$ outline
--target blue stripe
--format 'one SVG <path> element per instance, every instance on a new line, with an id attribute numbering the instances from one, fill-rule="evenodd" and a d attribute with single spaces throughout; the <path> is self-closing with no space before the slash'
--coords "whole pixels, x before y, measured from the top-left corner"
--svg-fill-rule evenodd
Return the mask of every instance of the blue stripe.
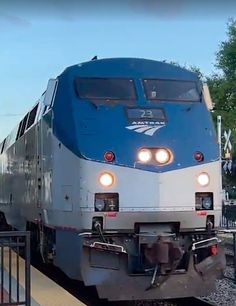
<path id="1" fill-rule="evenodd" d="M 103 157 L 105 151 L 110 150 L 114 152 L 116 156 L 115 164 L 157 172 L 163 172 L 200 164 L 192 158 L 195 151 L 201 151 L 204 155 L 204 164 L 218 159 L 218 149 L 216 137 L 210 114 L 206 108 L 205 103 L 198 102 L 188 103 L 167 102 L 163 103 L 150 103 L 143 98 L 143 90 L 139 78 L 148 77 L 193 80 L 197 80 L 196 74 L 169 64 L 146 60 L 124 59 L 91 61 L 82 65 L 68 68 L 59 78 L 59 84 L 54 106 L 54 120 L 53 129 L 56 137 L 74 153 L 87 159 L 104 162 Z M 134 78 L 138 89 L 138 96 L 137 105 L 154 108 L 163 108 L 166 114 L 167 120 L 166 125 L 155 132 L 153 136 L 147 135 L 125 128 L 133 123 L 126 116 L 125 107 L 121 105 L 96 107 L 92 103 L 79 100 L 74 90 L 74 79 L 78 76 L 95 76 L 130 77 Z M 137 150 L 142 147 L 166 147 L 172 150 L 174 157 L 173 162 L 168 166 L 143 165 L 136 162 Z"/>

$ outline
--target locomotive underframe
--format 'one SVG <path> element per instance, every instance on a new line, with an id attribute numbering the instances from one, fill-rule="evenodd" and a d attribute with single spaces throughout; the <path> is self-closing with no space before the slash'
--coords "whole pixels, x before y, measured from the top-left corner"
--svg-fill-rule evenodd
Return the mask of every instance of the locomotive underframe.
<path id="1" fill-rule="evenodd" d="M 165 299 L 207 294 L 214 289 L 214 280 L 222 275 L 225 264 L 224 251 L 217 238 L 214 230 L 180 232 L 177 223 L 138 224 L 132 233 L 122 233 L 116 232 L 106 233 L 96 229 L 90 233 L 86 232 L 81 233 L 49 228 L 41 225 L 31 223 L 29 228 L 33 234 L 34 247 L 38 249 L 44 261 L 51 261 L 60 268 L 62 262 L 73 261 L 73 271 L 63 267 L 64 271 L 71 277 L 82 281 L 89 286 L 96 286 L 100 298 L 111 300 Z M 216 250 L 215 254 L 210 251 L 212 247 Z M 67 244 L 71 247 L 70 252 Z"/>
<path id="2" fill-rule="evenodd" d="M 114 267 L 100 267 L 91 265 L 91 251 L 87 248 L 84 249 L 84 253 L 82 267 L 82 273 L 85 273 L 85 283 L 90 281 L 89 276 L 92 275 L 94 280 L 99 278 L 100 282 L 96 284 L 96 287 L 100 298 L 106 298 L 109 300 L 138 300 L 178 298 L 189 296 L 206 295 L 214 289 L 214 281 L 216 277 L 220 277 L 223 269 L 224 263 L 223 249 L 219 246 L 217 255 L 207 258 L 202 262 L 202 266 L 204 266 L 204 272 L 196 269 L 197 267 L 194 262 L 194 257 L 192 253 L 189 259 L 188 269 L 185 273 L 177 270 L 172 273 L 169 277 L 161 276 L 165 280 L 161 283 L 157 283 L 151 284 L 153 278 L 153 274 L 127 274 L 128 256 L 124 254 L 110 254 L 102 254 L 104 263 L 107 260 L 119 263 L 118 267 L 112 266 Z"/>
<path id="3" fill-rule="evenodd" d="M 214 289 L 214 279 L 220 277 L 225 266 L 225 261 L 224 252 L 222 247 L 215 236 L 215 232 L 205 232 L 196 234 L 190 233 L 167 234 L 163 232 L 162 235 L 155 236 L 151 233 L 128 235 L 106 237 L 108 242 L 100 242 L 99 237 L 86 237 L 83 241 L 83 253 L 81 265 L 81 272 L 83 280 L 86 285 L 95 285 L 100 298 L 105 298 L 112 300 L 165 299 L 199 295 L 205 295 Z M 212 246 L 217 247 L 217 252 L 212 255 L 210 251 Z M 193 250 L 193 246 L 199 242 L 200 247 Z"/>

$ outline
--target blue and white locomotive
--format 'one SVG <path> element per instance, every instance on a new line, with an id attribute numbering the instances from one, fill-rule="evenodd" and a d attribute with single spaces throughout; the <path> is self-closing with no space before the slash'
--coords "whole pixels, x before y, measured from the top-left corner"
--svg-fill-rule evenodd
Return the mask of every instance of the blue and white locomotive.
<path id="1" fill-rule="evenodd" d="M 38 250 L 45 261 L 50 260 L 71 278 L 81 280 L 88 286 L 96 286 L 99 296 L 111 300 L 128 300 L 163 299 L 207 294 L 214 286 L 215 279 L 220 276 L 225 264 L 223 250 L 215 233 L 220 222 L 222 201 L 221 170 L 217 140 L 210 114 L 203 93 L 203 86 L 196 74 L 171 64 L 151 60 L 128 58 L 94 60 L 70 67 L 55 79 L 49 81 L 47 89 L 37 103 L 25 116 L 14 130 L 0 145 L 0 205 L 1 217 L 15 229 L 27 229 L 31 231 L 32 247 Z"/>

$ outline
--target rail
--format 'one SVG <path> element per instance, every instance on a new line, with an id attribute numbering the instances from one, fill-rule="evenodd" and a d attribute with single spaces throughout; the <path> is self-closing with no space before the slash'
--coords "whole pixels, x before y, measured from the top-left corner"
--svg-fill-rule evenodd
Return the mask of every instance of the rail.
<path id="1" fill-rule="evenodd" d="M 230 219 L 230 218 L 223 216 L 222 215 L 221 222 L 221 227 L 224 228 L 230 229 L 231 228 L 236 228 L 236 221 Z"/>
<path id="2" fill-rule="evenodd" d="M 232 229 L 223 229 L 218 232 L 220 233 L 232 235 L 232 242 L 227 242 L 226 241 L 225 246 L 229 245 L 233 246 L 232 253 L 231 257 L 233 258 L 234 274 L 234 276 L 233 278 L 229 278 L 233 280 L 236 285 L 236 228 Z M 227 256 L 227 253 L 226 254 Z"/>
<path id="3" fill-rule="evenodd" d="M 176 300 L 173 300 L 175 305 L 178 306 L 200 306 L 209 305 L 213 306 L 214 304 L 215 306 L 217 305 L 201 298 L 195 297 L 189 297 L 187 298 L 182 298 L 175 301 Z"/>
<path id="4" fill-rule="evenodd" d="M 31 302 L 30 285 L 30 233 L 25 231 L 5 231 L 0 233 L 0 299 L 0 306 L 15 305 L 21 305 L 30 306 Z M 20 256 L 24 256 L 24 268 L 20 267 Z M 22 288 L 20 283 L 22 279 L 24 283 L 25 289 Z"/>

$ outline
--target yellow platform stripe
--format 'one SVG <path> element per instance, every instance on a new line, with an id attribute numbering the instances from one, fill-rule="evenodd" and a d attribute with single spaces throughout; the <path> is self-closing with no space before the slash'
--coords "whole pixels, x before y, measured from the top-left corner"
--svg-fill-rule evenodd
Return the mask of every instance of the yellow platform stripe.
<path id="1" fill-rule="evenodd" d="M 31 265 L 31 296 L 39 305 L 44 306 L 87 306 L 72 295 L 60 286 L 33 267 Z M 25 263 L 24 261 L 20 256 L 19 261 L 19 282 L 24 289 L 25 285 L 25 267 L 24 269 Z M 12 250 L 12 260 L 11 271 L 12 277 L 16 278 L 16 257 L 17 259 L 16 253 Z M 9 274 L 9 252 L 8 248 L 4 248 L 4 268 Z"/>

